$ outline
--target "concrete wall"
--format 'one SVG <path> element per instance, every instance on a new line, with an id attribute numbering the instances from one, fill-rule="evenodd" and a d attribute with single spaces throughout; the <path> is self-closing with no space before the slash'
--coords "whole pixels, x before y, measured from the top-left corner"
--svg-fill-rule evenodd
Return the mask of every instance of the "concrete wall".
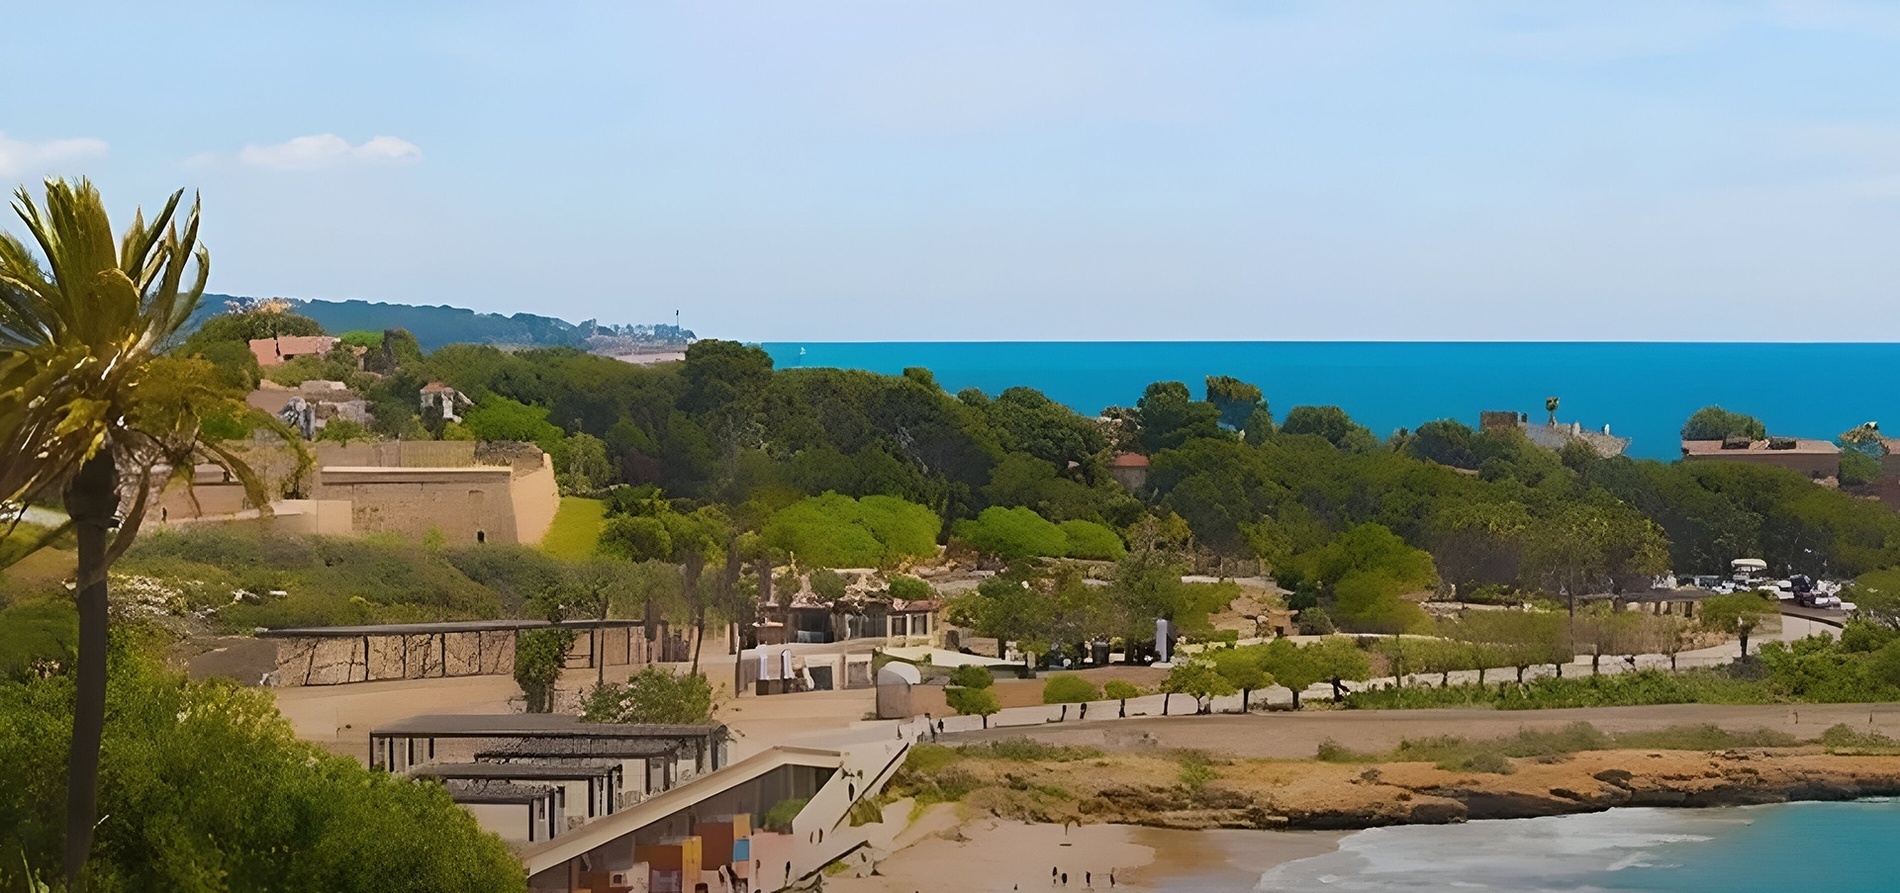
<path id="1" fill-rule="evenodd" d="M 999 680 L 994 683 L 992 690 L 1003 708 L 1033 706 L 1042 704 L 1042 693 L 1047 680 L 1043 677 L 1029 680 Z M 935 717 L 951 716 L 956 713 L 948 707 L 943 684 L 927 684 L 909 686 L 908 716 L 918 716 L 928 713 Z"/>
<path id="2" fill-rule="evenodd" d="M 559 492 L 551 462 L 544 454 L 541 463 L 532 467 L 515 466 L 510 488 L 517 542 L 534 545 L 539 543 L 551 525 L 559 505 Z"/>
<path id="3" fill-rule="evenodd" d="M 356 532 L 393 532 L 417 541 L 438 531 L 450 546 L 472 545 L 479 542 L 518 543 L 513 506 L 511 468 L 471 466 L 459 468 L 324 467 L 320 471 L 316 497 L 327 500 L 346 500 L 353 506 L 352 519 Z"/>

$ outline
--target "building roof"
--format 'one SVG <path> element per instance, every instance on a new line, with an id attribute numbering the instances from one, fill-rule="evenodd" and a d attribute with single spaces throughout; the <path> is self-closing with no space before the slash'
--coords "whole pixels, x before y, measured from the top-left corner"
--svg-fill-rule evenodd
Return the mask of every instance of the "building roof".
<path id="1" fill-rule="evenodd" d="M 421 393 L 453 393 L 457 390 L 440 381 L 433 381 L 424 385 L 421 389 Z"/>
<path id="2" fill-rule="evenodd" d="M 581 618 L 554 622 L 536 619 L 506 619 L 347 626 L 256 628 L 255 635 L 260 638 L 344 638 L 448 634 L 479 632 L 506 632 L 553 627 L 576 629 L 643 627 L 643 621 L 638 619 L 609 619 Z"/>
<path id="3" fill-rule="evenodd" d="M 527 805 L 554 795 L 555 787 L 547 785 L 518 785 L 503 781 L 450 779 L 444 783 L 453 801 L 463 804 L 484 804 Z"/>
<path id="4" fill-rule="evenodd" d="M 1685 457 L 1714 457 L 1741 454 L 1800 455 L 1837 455 L 1840 449 L 1829 440 L 1805 438 L 1775 438 L 1751 441 L 1746 447 L 1726 448 L 1723 440 L 1682 440 L 1680 446 Z M 1771 448 L 1771 445 L 1785 442 L 1792 445 L 1783 448 Z"/>
<path id="5" fill-rule="evenodd" d="M 599 760 L 625 760 L 675 756 L 684 745 L 682 741 L 667 739 L 585 739 L 530 738 L 515 740 L 476 752 L 475 757 L 478 761 L 536 760 L 536 766 L 545 761 L 560 761 L 564 765 L 590 765 Z M 506 763 L 493 763 L 497 765 L 510 765 Z"/>
<path id="6" fill-rule="evenodd" d="M 725 726 L 718 724 L 632 724 L 583 722 L 577 715 L 525 713 L 521 714 L 449 714 L 413 716 L 372 729 L 370 737 L 461 738 L 506 737 L 515 738 L 625 739 L 694 739 L 722 733 Z"/>
<path id="7" fill-rule="evenodd" d="M 327 353 L 339 342 L 335 337 L 318 335 L 314 336 L 284 336 L 275 338 L 253 339 L 249 341 L 249 347 L 261 366 L 272 366 L 281 364 L 284 358 Z"/>
<path id="8" fill-rule="evenodd" d="M 1149 460 L 1147 456 L 1137 453 L 1128 452 L 1116 455 L 1110 462 L 1110 467 L 1121 468 L 1145 468 L 1149 466 Z"/>
<path id="9" fill-rule="evenodd" d="M 413 776 L 452 779 L 540 780 L 583 780 L 610 775 L 619 769 L 619 764 L 610 762 L 587 762 L 575 761 L 571 764 L 474 762 L 470 763 L 431 763 L 413 767 L 408 773 Z"/>

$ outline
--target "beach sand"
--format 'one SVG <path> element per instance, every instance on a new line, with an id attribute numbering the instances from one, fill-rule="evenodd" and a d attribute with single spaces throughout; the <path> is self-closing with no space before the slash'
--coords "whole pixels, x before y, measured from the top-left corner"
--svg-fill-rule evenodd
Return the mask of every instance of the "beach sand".
<path id="1" fill-rule="evenodd" d="M 1277 864 L 1333 851 L 1341 833 L 1217 830 L 1180 831 L 1119 825 L 1034 825 L 988 817 L 955 823 L 954 805 L 938 805 L 919 819 L 915 829 L 931 831 L 877 865 L 875 876 L 827 878 L 825 890 L 835 893 L 986 893 L 1017 890 L 1109 890 L 1112 872 L 1116 891 L 1250 890 L 1264 871 Z M 1060 885 L 1060 872 L 1068 873 L 1068 886 Z M 1051 870 L 1059 872 L 1052 885 Z"/>

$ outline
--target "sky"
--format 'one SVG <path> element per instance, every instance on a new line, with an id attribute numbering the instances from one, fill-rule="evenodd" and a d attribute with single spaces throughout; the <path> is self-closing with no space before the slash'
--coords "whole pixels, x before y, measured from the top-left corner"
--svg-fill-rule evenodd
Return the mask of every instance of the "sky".
<path id="1" fill-rule="evenodd" d="M 119 217 L 183 187 L 201 193 L 214 292 L 434 304 L 628 323 L 681 320 L 701 335 L 754 340 L 1895 340 L 1900 333 L 1900 4 L 1841 2 L 1514 2 L 1058 2 L 619 2 L 3 3 L 0 18 L 16 36 L 0 56 L 0 185 L 35 184 L 46 174 L 93 177 Z"/>

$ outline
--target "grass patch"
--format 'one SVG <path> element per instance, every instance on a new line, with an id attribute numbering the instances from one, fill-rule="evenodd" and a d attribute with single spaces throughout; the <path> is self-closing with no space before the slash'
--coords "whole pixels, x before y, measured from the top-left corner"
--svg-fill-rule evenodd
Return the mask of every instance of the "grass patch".
<path id="1" fill-rule="evenodd" d="M 1800 741 L 1795 736 L 1781 731 L 1763 728 L 1743 731 L 1732 731 L 1706 724 L 1697 726 L 1674 726 L 1659 730 L 1621 733 L 1614 737 L 1617 747 L 1633 749 L 1686 750 L 1720 750 L 1742 747 L 1789 747 L 1798 745 Z"/>
<path id="2" fill-rule="evenodd" d="M 541 550 L 557 558 L 578 560 L 594 556 L 605 515 L 604 501 L 582 497 L 568 496 L 561 498 L 555 517 L 540 543 Z"/>
<path id="3" fill-rule="evenodd" d="M 1438 736 L 1402 739 L 1398 747 L 1388 752 L 1354 751 L 1330 739 L 1320 744 L 1316 756 L 1321 761 L 1337 763 L 1402 762 L 1429 762 L 1449 771 L 1470 771 L 1506 774 L 1513 771 L 1510 759 L 1558 760 L 1583 751 L 1630 749 L 1707 751 L 1744 747 L 1790 747 L 1801 743 L 1794 736 L 1771 729 L 1731 731 L 1712 725 L 1685 726 L 1609 735 L 1586 722 L 1577 722 L 1555 729 L 1525 729 L 1507 737 L 1476 741 L 1457 736 Z M 1836 733 L 1839 740 L 1850 740 Z"/>
<path id="4" fill-rule="evenodd" d="M 1407 709 L 1484 706 L 1507 710 L 1518 710 L 1695 703 L 1741 705 L 1777 703 L 1784 700 L 1769 683 L 1759 680 L 1739 678 L 1723 669 L 1708 668 L 1671 673 L 1654 670 L 1609 675 L 1562 678 L 1541 677 L 1520 685 L 1514 682 L 1457 685 L 1446 687 L 1412 686 L 1363 690 L 1348 695 L 1344 705 L 1350 709 Z"/>
<path id="5" fill-rule="evenodd" d="M 1833 754 L 1850 755 L 1892 755 L 1900 753 L 1900 741 L 1875 730 L 1860 730 L 1843 723 L 1834 725 L 1823 732 L 1817 740 Z"/>
<path id="6" fill-rule="evenodd" d="M 14 679 L 30 672 L 37 661 L 52 661 L 70 667 L 77 647 L 78 621 L 76 609 L 71 599 L 49 596 L 23 600 L 0 610 L 0 679 Z"/>
<path id="7" fill-rule="evenodd" d="M 997 759 L 1026 762 L 1069 762 L 1100 757 L 1104 754 L 1100 749 L 1091 747 L 1050 745 L 1029 738 L 1012 738 L 977 744 L 963 745 L 956 748 L 958 754 L 969 757 Z"/>
<path id="8" fill-rule="evenodd" d="M 1182 751 L 1179 755 L 1180 767 L 1178 777 L 1181 785 L 1188 790 L 1197 793 L 1205 789 L 1208 783 L 1217 778 L 1217 773 L 1213 768 L 1207 755 L 1199 751 Z"/>

